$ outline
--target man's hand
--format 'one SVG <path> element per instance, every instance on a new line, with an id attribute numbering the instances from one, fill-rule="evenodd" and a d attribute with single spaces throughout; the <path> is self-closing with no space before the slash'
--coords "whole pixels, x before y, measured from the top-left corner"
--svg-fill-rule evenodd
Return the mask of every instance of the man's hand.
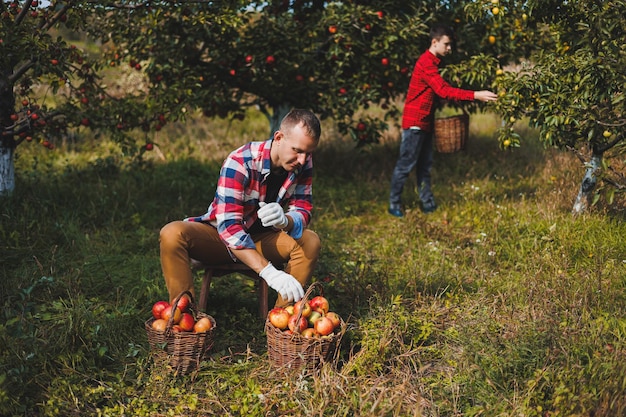
<path id="1" fill-rule="evenodd" d="M 474 96 L 475 100 L 477 100 L 485 102 L 492 101 L 496 101 L 498 97 L 495 93 L 485 90 L 481 90 L 483 91 L 476 91 L 474 92 Z"/>
<path id="2" fill-rule="evenodd" d="M 277 269 L 270 263 L 258 274 L 267 282 L 268 286 L 272 288 L 278 292 L 284 300 L 291 302 L 298 302 L 304 295 L 304 291 L 300 283 L 291 275 Z"/>
<path id="3" fill-rule="evenodd" d="M 274 202 L 268 204 L 264 202 L 259 202 L 260 208 L 257 213 L 264 227 L 275 227 L 279 229 L 283 229 L 288 226 L 288 220 L 286 216 L 282 207 L 278 203 Z"/>

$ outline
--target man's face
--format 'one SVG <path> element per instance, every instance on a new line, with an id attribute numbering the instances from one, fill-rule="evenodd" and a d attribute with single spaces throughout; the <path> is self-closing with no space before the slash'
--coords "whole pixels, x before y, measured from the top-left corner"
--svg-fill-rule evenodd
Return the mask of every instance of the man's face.
<path id="1" fill-rule="evenodd" d="M 452 44 L 451 39 L 445 35 L 440 38 L 432 40 L 431 49 L 438 57 L 442 57 L 451 53 L 452 51 Z"/>
<path id="2" fill-rule="evenodd" d="M 301 124 L 300 124 L 291 129 L 284 131 L 280 130 L 275 133 L 272 148 L 272 168 L 282 167 L 285 170 L 290 172 L 304 165 L 307 158 L 317 147 L 317 141 L 307 135 Z"/>

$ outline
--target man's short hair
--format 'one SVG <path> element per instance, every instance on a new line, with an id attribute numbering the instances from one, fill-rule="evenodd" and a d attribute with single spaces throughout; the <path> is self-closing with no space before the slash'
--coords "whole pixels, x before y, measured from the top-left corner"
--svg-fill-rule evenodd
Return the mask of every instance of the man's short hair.
<path id="1" fill-rule="evenodd" d="M 316 141 L 319 141 L 321 134 L 321 126 L 318 117 L 311 111 L 303 109 L 293 109 L 281 120 L 280 130 L 289 130 L 301 123 L 303 126 L 306 133 Z"/>
<path id="2" fill-rule="evenodd" d="M 454 33 L 453 29 L 449 26 L 444 24 L 437 24 L 431 27 L 429 36 L 431 41 L 436 39 L 437 40 L 441 39 L 443 36 L 447 36 L 452 42 L 454 39 Z"/>

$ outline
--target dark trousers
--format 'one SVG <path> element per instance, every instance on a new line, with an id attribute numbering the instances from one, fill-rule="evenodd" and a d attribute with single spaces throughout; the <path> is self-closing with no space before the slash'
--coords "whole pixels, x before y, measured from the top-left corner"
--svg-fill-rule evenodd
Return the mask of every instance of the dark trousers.
<path id="1" fill-rule="evenodd" d="M 433 162 L 433 138 L 432 133 L 417 129 L 404 129 L 402 132 L 402 140 L 398 159 L 392 175 L 390 198 L 390 207 L 399 207 L 402 202 L 401 198 L 405 182 L 407 178 L 414 168 L 416 169 L 419 197 L 423 204 L 435 199 L 431 190 L 431 170 Z"/>

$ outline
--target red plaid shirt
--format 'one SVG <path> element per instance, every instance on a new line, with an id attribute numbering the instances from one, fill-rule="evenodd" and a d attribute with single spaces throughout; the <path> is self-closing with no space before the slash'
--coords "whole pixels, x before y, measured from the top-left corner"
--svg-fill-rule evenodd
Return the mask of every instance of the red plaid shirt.
<path id="1" fill-rule="evenodd" d="M 434 100 L 436 95 L 446 100 L 465 101 L 474 101 L 474 92 L 470 90 L 466 90 L 452 87 L 440 76 L 438 67 L 440 59 L 427 50 L 420 57 L 417 61 L 414 68 L 405 101 L 402 122 L 402 128 L 407 129 L 414 126 L 418 127 L 425 131 L 432 132 L 434 116 L 433 107 Z"/>
<path id="2" fill-rule="evenodd" d="M 260 201 L 265 201 L 267 189 L 267 178 L 270 174 L 271 164 L 270 152 L 273 139 L 262 142 L 251 142 L 230 153 L 224 162 L 221 169 L 214 199 L 205 215 L 186 218 L 185 221 L 206 222 L 216 227 L 222 240 L 228 248 L 240 249 L 247 248 L 256 249 L 254 241 L 248 233 L 247 229 L 252 226 L 258 217 L 257 212 Z M 312 208 L 312 185 L 313 167 L 312 156 L 308 156 L 304 166 L 296 170 L 289 172 L 279 191 L 277 202 L 286 208 L 293 221 L 293 227 L 288 234 L 295 239 L 301 238 L 304 229 L 310 223 Z"/>

